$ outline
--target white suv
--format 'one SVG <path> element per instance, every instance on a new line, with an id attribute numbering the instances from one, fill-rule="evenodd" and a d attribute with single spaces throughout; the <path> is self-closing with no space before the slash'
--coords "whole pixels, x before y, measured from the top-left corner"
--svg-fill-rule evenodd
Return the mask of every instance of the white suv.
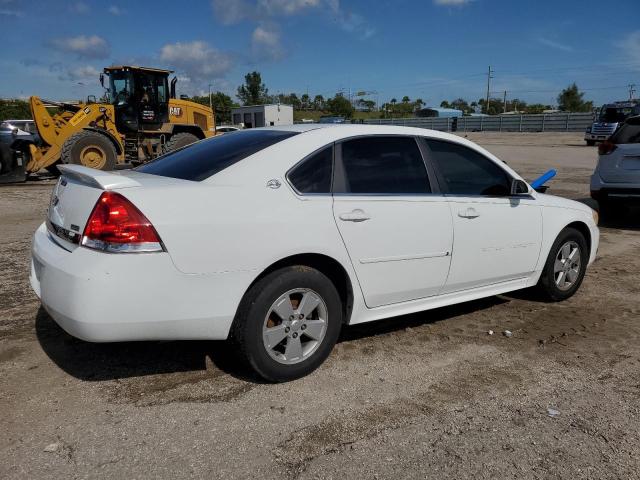
<path id="1" fill-rule="evenodd" d="M 591 196 L 598 201 L 601 207 L 605 207 L 608 201 L 615 199 L 627 199 L 640 198 L 640 116 L 630 117 L 608 140 L 599 145 L 599 160 L 591 179 Z"/>

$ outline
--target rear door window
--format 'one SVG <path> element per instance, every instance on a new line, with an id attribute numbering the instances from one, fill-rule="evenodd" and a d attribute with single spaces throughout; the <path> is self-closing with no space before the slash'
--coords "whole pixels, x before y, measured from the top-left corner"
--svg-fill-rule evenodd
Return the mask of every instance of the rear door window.
<path id="1" fill-rule="evenodd" d="M 510 195 L 511 177 L 493 161 L 476 151 L 463 145 L 451 142 L 427 139 L 426 141 L 430 150 L 430 158 L 437 169 L 444 184 L 445 193 L 459 195 L 504 196 Z"/>
<path id="2" fill-rule="evenodd" d="M 244 131 L 232 132 L 201 141 L 183 148 L 173 151 L 135 169 L 140 172 L 162 176 L 194 181 L 201 181 L 266 148 L 293 136 L 299 134 L 295 132 L 274 130 L 248 130 Z"/>
<path id="3" fill-rule="evenodd" d="M 416 141 L 413 137 L 393 136 L 373 136 L 353 139 L 342 142 L 341 147 L 342 151 L 341 158 L 343 177 L 340 182 L 336 182 L 336 193 L 401 195 L 426 194 L 431 193 L 430 183 L 422 156 Z"/>

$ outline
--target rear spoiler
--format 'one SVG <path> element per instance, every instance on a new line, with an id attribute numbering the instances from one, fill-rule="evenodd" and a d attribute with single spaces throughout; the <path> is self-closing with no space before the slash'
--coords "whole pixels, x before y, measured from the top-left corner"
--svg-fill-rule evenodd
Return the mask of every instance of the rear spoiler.
<path id="1" fill-rule="evenodd" d="M 105 190 L 120 188 L 128 188 L 142 186 L 139 182 L 129 177 L 123 175 L 119 172 L 111 171 L 109 172 L 90 168 L 78 165 L 58 165 L 57 167 L 64 176 L 77 181 L 86 185 Z"/>

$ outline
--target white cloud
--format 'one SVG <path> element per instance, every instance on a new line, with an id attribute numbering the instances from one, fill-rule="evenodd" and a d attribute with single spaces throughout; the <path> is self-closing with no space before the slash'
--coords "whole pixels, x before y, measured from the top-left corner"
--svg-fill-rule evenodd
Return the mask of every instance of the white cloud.
<path id="1" fill-rule="evenodd" d="M 434 0 L 433 4 L 440 6 L 463 6 L 469 4 L 473 0 Z"/>
<path id="2" fill-rule="evenodd" d="M 276 26 L 272 25 L 271 26 L 261 25 L 254 30 L 252 36 L 252 42 L 251 46 L 253 54 L 256 59 L 279 60 L 284 56 L 284 50 L 281 44 L 280 37 L 280 33 Z"/>
<path id="3" fill-rule="evenodd" d="M 369 25 L 365 18 L 356 13 L 338 11 L 336 14 L 336 20 L 342 29 L 350 33 L 354 33 L 363 39 L 367 39 L 374 35 L 376 31 L 373 27 Z"/>
<path id="4" fill-rule="evenodd" d="M 66 78 L 72 81 L 91 80 L 97 80 L 101 72 L 93 66 L 89 65 L 81 66 L 74 67 L 70 69 L 66 72 Z"/>
<path id="5" fill-rule="evenodd" d="M 291 16 L 305 14 L 313 11 L 318 12 L 324 12 L 331 15 L 338 26 L 344 30 L 367 39 L 375 33 L 375 29 L 371 27 L 363 16 L 355 12 L 348 11 L 342 8 L 339 0 L 210 0 L 216 18 L 223 24 L 233 24 L 245 21 L 260 23 L 272 23 L 275 18 L 281 16 Z"/>
<path id="6" fill-rule="evenodd" d="M 75 53 L 78 57 L 99 59 L 108 57 L 110 53 L 110 47 L 107 41 L 101 37 L 94 35 L 89 36 L 82 35 L 75 37 L 63 37 L 50 40 L 49 44 L 58 50 L 68 53 Z"/>
<path id="7" fill-rule="evenodd" d="M 258 0 L 258 7 L 263 9 L 271 15 L 276 15 L 281 14 L 292 15 L 300 13 L 305 10 L 319 7 L 324 3 L 323 0 Z"/>
<path id="8" fill-rule="evenodd" d="M 575 49 L 572 46 L 561 43 L 550 39 L 545 37 L 540 37 L 536 39 L 538 43 L 555 49 L 560 50 L 567 52 L 571 52 Z"/>
<path id="9" fill-rule="evenodd" d="M 230 56 L 209 45 L 206 41 L 194 41 L 192 42 L 180 42 L 164 45 L 160 52 L 160 59 L 170 68 L 174 68 L 180 70 L 179 74 L 187 77 L 193 81 L 206 81 L 222 77 L 225 74 L 232 68 L 232 60 Z"/>
<path id="10" fill-rule="evenodd" d="M 6 9 L 0 9 L 0 16 L 16 17 L 21 17 L 23 16 L 23 12 L 18 10 Z"/>
<path id="11" fill-rule="evenodd" d="M 108 12 L 113 15 L 115 16 L 119 16 L 124 14 L 125 12 L 126 11 L 116 5 L 112 5 L 108 8 Z"/>
<path id="12" fill-rule="evenodd" d="M 640 71 L 640 30 L 635 31 L 630 33 L 623 37 L 616 45 L 620 49 L 624 59 L 632 64 L 631 67 Z"/>
<path id="13" fill-rule="evenodd" d="M 84 14 L 89 12 L 89 6 L 85 3 L 81 1 L 77 1 L 69 5 L 69 9 L 73 12 L 79 14 Z"/>
<path id="14" fill-rule="evenodd" d="M 212 0 L 211 4 L 217 19 L 224 24 L 234 24 L 253 17 L 255 13 L 255 5 L 246 0 Z"/>

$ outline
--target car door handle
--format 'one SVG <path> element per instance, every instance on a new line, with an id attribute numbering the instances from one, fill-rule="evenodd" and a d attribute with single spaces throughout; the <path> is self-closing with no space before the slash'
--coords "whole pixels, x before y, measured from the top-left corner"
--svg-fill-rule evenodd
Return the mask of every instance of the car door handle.
<path id="1" fill-rule="evenodd" d="M 362 222 L 370 219 L 371 217 L 362 210 L 360 209 L 356 209 L 350 212 L 341 214 L 340 213 L 339 218 L 344 221 L 357 222 Z"/>
<path id="2" fill-rule="evenodd" d="M 463 218 L 470 218 L 470 219 L 478 217 L 480 215 L 473 207 L 469 207 L 468 209 L 462 210 L 458 212 L 458 215 Z"/>

